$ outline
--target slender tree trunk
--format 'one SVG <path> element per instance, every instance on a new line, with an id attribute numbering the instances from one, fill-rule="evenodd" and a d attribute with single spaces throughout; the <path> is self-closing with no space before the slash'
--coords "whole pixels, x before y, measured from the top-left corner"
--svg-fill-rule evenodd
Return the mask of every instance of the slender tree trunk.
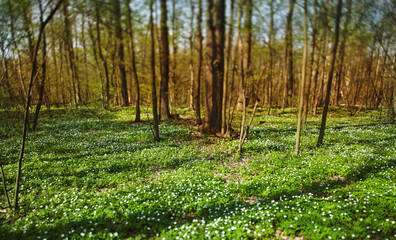
<path id="1" fill-rule="evenodd" d="M 293 86 L 294 82 L 293 69 L 293 58 L 292 54 L 293 52 L 292 27 L 292 23 L 294 8 L 295 0 L 289 0 L 289 11 L 287 17 L 286 23 L 285 44 L 284 70 L 284 86 L 283 99 L 282 108 L 286 108 L 291 106 L 292 104 Z"/>
<path id="2" fill-rule="evenodd" d="M 178 28 L 176 20 L 176 1 L 178 0 L 172 0 L 172 20 L 171 18 L 172 24 L 172 41 L 173 57 L 171 75 L 171 84 L 170 82 L 171 90 L 169 96 L 169 109 L 170 113 L 172 111 L 172 107 L 176 104 L 178 90 L 177 86 L 178 82 L 177 68 L 178 64 L 177 58 L 178 54 L 178 44 L 176 40 L 178 36 Z M 192 13 L 191 19 L 193 19 L 193 15 Z M 193 27 L 193 22 L 192 25 Z"/>
<path id="3" fill-rule="evenodd" d="M 46 77 L 46 69 L 47 65 L 46 60 L 47 55 L 46 44 L 46 35 L 44 30 L 42 34 L 42 39 L 43 43 L 42 50 L 43 57 L 42 62 L 42 70 L 41 83 L 39 87 L 39 96 L 33 120 L 32 130 L 36 130 L 40 110 L 42 105 L 45 87 Z M 42 5 L 41 1 L 39 1 L 40 11 L 40 24 L 43 24 L 43 12 Z"/>
<path id="4" fill-rule="evenodd" d="M 110 98 L 110 82 L 109 71 L 107 61 L 104 55 L 103 54 L 101 40 L 101 35 L 100 24 L 101 20 L 100 9 L 99 1 L 95 1 L 95 15 L 96 27 L 97 47 L 99 55 L 99 56 L 103 65 L 104 70 L 105 82 L 105 96 L 103 105 L 106 110 L 109 106 Z"/>
<path id="5" fill-rule="evenodd" d="M 274 53 L 273 44 L 272 46 L 274 39 L 274 5 L 274 0 L 270 0 L 270 18 L 269 33 L 268 37 L 269 39 L 268 43 L 269 49 L 269 67 L 270 65 L 269 73 L 268 82 L 267 86 L 268 90 L 267 100 L 268 104 L 268 114 L 270 114 L 271 107 L 272 101 L 272 91 L 274 67 Z"/>
<path id="6" fill-rule="evenodd" d="M 205 76 L 206 86 L 205 111 L 203 131 L 212 134 L 221 132 L 222 116 L 222 98 L 223 92 L 224 70 L 224 53 L 225 31 L 225 0 L 207 0 L 207 21 L 206 57 L 206 67 Z"/>
<path id="7" fill-rule="evenodd" d="M 21 142 L 21 147 L 20 154 L 18 162 L 18 169 L 16 178 L 16 182 L 14 200 L 14 208 L 17 212 L 19 209 L 19 195 L 20 183 L 22 168 L 22 162 L 24 154 L 28 124 L 29 107 L 31 100 L 31 92 L 34 80 L 36 76 L 37 69 L 36 64 L 37 66 L 37 57 L 42 36 L 44 32 L 45 27 L 59 8 L 61 4 L 62 4 L 64 0 L 60 0 L 51 12 L 46 19 L 40 26 L 39 33 L 34 52 L 32 65 L 32 69 L 30 77 L 30 81 L 27 94 L 27 98 L 24 119 L 24 125 Z"/>
<path id="8" fill-rule="evenodd" d="M 197 70 L 196 85 L 195 83 L 196 88 L 194 89 L 195 109 L 195 113 L 196 123 L 199 125 L 203 124 L 202 123 L 200 110 L 201 100 L 200 98 L 201 84 L 202 60 L 203 58 L 203 47 L 202 45 L 203 39 L 201 27 L 202 19 L 202 0 L 198 0 L 198 11 L 196 25 L 197 23 L 197 35 L 198 47 L 197 66 Z"/>
<path id="9" fill-rule="evenodd" d="M 223 106 L 222 111 L 222 126 L 221 131 L 222 135 L 226 134 L 227 130 L 227 115 L 226 117 L 227 111 L 227 100 L 228 94 L 232 95 L 232 92 L 229 92 L 228 88 L 229 84 L 229 70 L 230 62 L 233 37 L 234 12 L 234 0 L 231 0 L 231 4 L 229 20 L 229 26 L 227 42 L 227 47 L 226 51 L 224 75 L 223 92 L 223 97 L 222 102 Z"/>
<path id="10" fill-rule="evenodd" d="M 159 112 L 160 119 L 167 119 L 170 117 L 169 102 L 169 44 L 168 36 L 167 17 L 167 13 L 166 0 L 161 0 L 161 14 L 160 29 L 161 33 L 160 48 L 161 73 L 160 94 L 160 114 Z"/>
<path id="11" fill-rule="evenodd" d="M 347 0 L 346 5 L 347 7 L 347 11 L 346 20 L 344 23 L 344 27 L 342 31 L 342 41 L 341 39 L 339 54 L 340 54 L 339 61 L 339 66 L 337 75 L 338 75 L 336 86 L 336 92 L 335 101 L 336 106 L 339 106 L 339 102 L 341 98 L 341 82 L 343 74 L 344 62 L 345 51 L 348 34 L 348 30 L 347 28 L 349 24 L 351 18 L 352 6 L 352 0 Z"/>
<path id="12" fill-rule="evenodd" d="M 190 80 L 189 99 L 189 107 L 192 111 L 194 108 L 194 83 L 195 83 L 194 76 L 194 57 L 193 53 L 194 45 L 194 4 L 192 0 L 190 0 L 190 8 L 191 12 L 190 23 L 191 26 L 189 40 L 190 47 L 189 51 L 190 55 L 190 66 L 189 64 L 190 70 Z"/>
<path id="13" fill-rule="evenodd" d="M 141 121 L 140 114 L 140 91 L 139 80 L 137 72 L 136 63 L 134 39 L 133 24 L 131 16 L 132 13 L 129 5 L 131 0 L 127 0 L 126 2 L 128 13 L 128 21 L 127 21 L 129 32 L 129 40 L 130 48 L 131 54 L 130 52 L 131 58 L 132 70 L 135 81 L 136 91 L 136 105 L 135 122 L 139 122 Z"/>
<path id="14" fill-rule="evenodd" d="M 151 90 L 152 96 L 151 94 L 153 117 L 153 133 L 155 143 L 160 141 L 159 132 L 159 120 L 157 110 L 158 106 L 157 105 L 156 82 L 155 65 L 155 45 L 154 32 L 153 11 L 153 1 L 155 0 L 150 0 L 150 19 L 149 26 L 150 24 L 151 45 L 151 69 L 152 79 L 151 84 L 152 92 Z"/>
<path id="15" fill-rule="evenodd" d="M 302 124 L 306 123 L 308 114 L 308 106 L 310 97 L 311 89 L 312 77 L 312 73 L 314 65 L 315 55 L 316 49 L 316 45 L 317 25 L 317 8 L 318 0 L 314 0 L 314 4 L 313 9 L 314 7 L 314 13 L 312 22 L 311 51 L 309 62 L 308 71 L 307 84 L 308 84 L 304 91 L 306 91 L 305 95 L 302 119 Z M 314 90 L 315 92 L 315 87 Z"/>
<path id="16" fill-rule="evenodd" d="M 335 28 L 334 42 L 332 48 L 332 52 L 330 66 L 329 74 L 328 79 L 326 95 L 325 104 L 322 117 L 322 121 L 319 135 L 318 139 L 317 146 L 321 146 L 322 145 L 325 131 L 326 120 L 330 99 L 332 82 L 335 62 L 337 50 L 339 39 L 339 28 L 342 11 L 342 0 L 338 0 L 337 11 L 337 15 L 336 19 Z"/>
<path id="17" fill-rule="evenodd" d="M 299 155 L 300 147 L 300 139 L 302 124 L 304 101 L 304 96 L 306 80 L 306 70 L 308 50 L 308 29 L 307 8 L 307 0 L 304 0 L 304 48 L 303 57 L 302 76 L 300 82 L 299 99 L 298 118 L 298 122 L 296 136 L 295 155 Z"/>
<path id="18" fill-rule="evenodd" d="M 124 106 L 129 106 L 128 90 L 126 78 L 126 74 L 124 58 L 124 49 L 122 32 L 121 17 L 121 11 L 120 0 L 113 0 L 113 6 L 115 25 L 115 37 L 116 43 L 118 67 L 120 76 L 120 88 L 122 100 L 122 105 Z"/>

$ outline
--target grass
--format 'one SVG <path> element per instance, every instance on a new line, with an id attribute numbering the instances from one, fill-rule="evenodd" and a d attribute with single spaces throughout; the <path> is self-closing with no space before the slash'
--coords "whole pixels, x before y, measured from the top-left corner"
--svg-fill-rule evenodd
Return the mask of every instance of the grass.
<path id="1" fill-rule="evenodd" d="M 128 238 L 203 239 L 278 239 L 283 237 L 313 239 L 396 239 L 396 125 L 380 117 L 377 111 L 362 112 L 352 118 L 347 110 L 331 108 L 323 147 L 315 147 L 318 133 L 319 118 L 311 118 L 304 127 L 301 140 L 301 155 L 297 157 L 293 153 L 296 125 L 295 109 L 276 110 L 275 115 L 267 116 L 265 109 L 259 111 L 244 147 L 244 155 L 240 158 L 236 158 L 238 139 L 224 139 L 198 135 L 188 120 L 168 121 L 160 125 L 161 143 L 154 143 L 150 126 L 147 122 L 139 124 L 133 123 L 134 108 L 120 108 L 105 112 L 97 109 L 56 109 L 43 112 L 37 131 L 28 135 L 25 158 L 23 164 L 21 194 L 21 210 L 18 214 L 4 208 L 0 214 L 0 239 L 124 239 Z M 22 113 L 18 111 L 0 111 L 0 159 L 5 169 L 7 188 L 12 190 L 15 183 L 20 136 Z M 178 109 L 184 119 L 191 113 L 186 109 Z M 3 208 L 6 203 L 3 190 L 0 195 Z M 148 114 L 142 114 L 143 120 L 147 121 Z"/>

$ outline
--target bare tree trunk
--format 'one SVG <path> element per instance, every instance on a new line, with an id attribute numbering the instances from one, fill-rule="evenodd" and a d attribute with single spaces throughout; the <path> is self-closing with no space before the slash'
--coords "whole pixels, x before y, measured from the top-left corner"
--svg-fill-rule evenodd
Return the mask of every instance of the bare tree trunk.
<path id="1" fill-rule="evenodd" d="M 222 116 L 222 98 L 223 92 L 224 70 L 224 53 L 225 31 L 225 0 L 207 0 L 207 28 L 206 51 L 206 69 L 205 74 L 206 88 L 205 111 L 203 131 L 212 134 L 221 132 Z"/>
<path id="2" fill-rule="evenodd" d="M 42 52 L 43 56 L 42 63 L 42 70 L 41 83 L 39 87 L 39 96 L 33 120 L 32 130 L 36 130 L 40 110 L 42 105 L 46 79 L 46 69 L 47 65 L 46 60 L 47 55 L 46 44 L 46 36 L 45 31 L 43 31 L 42 36 L 43 41 Z M 40 13 L 40 24 L 43 24 L 43 14 L 42 4 L 41 0 L 39 1 Z"/>
<path id="3" fill-rule="evenodd" d="M 201 81 L 202 64 L 203 52 L 203 48 L 202 43 L 203 39 L 201 27 L 202 19 L 202 4 L 201 0 L 198 0 L 198 4 L 197 25 L 197 35 L 198 45 L 197 70 L 196 85 L 195 83 L 196 89 L 194 89 L 195 109 L 195 113 L 196 123 L 199 125 L 203 124 L 202 123 L 200 109 L 201 99 L 200 101 Z"/>
<path id="4" fill-rule="evenodd" d="M 131 58 L 132 70 L 135 81 L 136 91 L 136 99 L 135 122 L 139 122 L 141 121 L 140 114 L 140 91 L 139 80 L 137 72 L 136 63 L 135 51 L 134 38 L 133 25 L 132 21 L 131 16 L 132 13 L 129 5 L 130 1 L 131 0 L 127 0 L 126 2 L 128 13 L 128 21 L 127 21 L 129 32 L 129 40 L 130 48 L 131 54 L 130 52 Z"/>
<path id="5" fill-rule="evenodd" d="M 121 11 L 120 0 L 113 0 L 113 7 L 115 23 L 115 36 L 117 52 L 118 67 L 120 76 L 120 86 L 122 101 L 122 105 L 124 106 L 129 106 L 128 90 L 126 78 L 126 74 L 124 58 L 124 49 L 122 32 L 121 17 Z"/>
<path id="6" fill-rule="evenodd" d="M 338 75 L 337 81 L 336 84 L 336 91 L 335 102 L 336 106 L 339 106 L 339 102 L 341 98 L 341 93 L 340 95 L 341 87 L 341 80 L 343 75 L 344 61 L 345 51 L 348 34 L 348 30 L 347 28 L 349 24 L 351 18 L 352 6 L 352 0 L 347 0 L 346 4 L 347 8 L 347 11 L 346 20 L 344 23 L 344 28 L 342 32 L 342 41 L 341 39 L 339 54 L 340 54 L 339 61 L 339 66 L 337 75 Z"/>
<path id="7" fill-rule="evenodd" d="M 33 59 L 32 68 L 27 96 L 26 106 L 24 118 L 24 125 L 21 142 L 21 147 L 20 154 L 18 162 L 18 169 L 17 173 L 15 190 L 14 201 L 14 208 L 17 212 L 19 209 L 19 192 L 21 175 L 22 167 L 22 162 L 24 154 L 28 124 L 29 107 L 31 100 L 31 92 L 34 80 L 36 78 L 37 66 L 36 68 L 37 62 L 37 57 L 42 36 L 44 32 L 45 27 L 59 8 L 61 4 L 62 4 L 64 0 L 60 0 L 48 16 L 42 24 L 41 22 L 39 33 L 34 52 Z"/>
<path id="8" fill-rule="evenodd" d="M 231 54 L 233 33 L 234 15 L 234 0 L 231 0 L 231 4 L 229 22 L 229 27 L 227 43 L 227 47 L 226 51 L 224 75 L 223 91 L 223 95 L 222 104 L 223 104 L 222 111 L 222 126 L 221 131 L 222 135 L 226 134 L 227 130 L 227 100 L 228 94 L 232 95 L 232 92 L 228 93 L 229 92 L 228 88 L 229 84 L 228 78 L 229 80 L 229 69 Z"/>
<path id="9" fill-rule="evenodd" d="M 158 142 L 160 141 L 159 132 L 159 120 L 157 110 L 158 106 L 157 105 L 156 82 L 155 65 L 155 45 L 154 32 L 153 11 L 153 1 L 155 0 L 150 0 L 150 19 L 149 26 L 150 24 L 151 45 L 151 68 L 152 78 L 151 85 L 152 89 L 151 94 L 152 94 L 151 98 L 152 102 L 153 120 L 153 131 L 154 141 Z"/>
<path id="10" fill-rule="evenodd" d="M 304 0 L 304 48 L 303 57 L 302 76 L 300 82 L 299 99 L 298 118 L 298 122 L 296 136 L 295 155 L 299 155 L 300 147 L 300 139 L 302 124 L 304 101 L 304 96 L 306 80 L 306 69 L 308 50 L 308 29 L 307 8 L 307 0 Z"/>
<path id="11" fill-rule="evenodd" d="M 161 15 L 160 28 L 161 32 L 160 49 L 161 74 L 160 93 L 160 111 L 159 113 L 160 119 L 167 119 L 170 117 L 169 102 L 169 47 L 168 34 L 167 19 L 167 15 L 166 0 L 161 0 Z"/>
<path id="12" fill-rule="evenodd" d="M 69 5 L 69 0 L 63 0 L 66 2 L 65 3 L 63 7 L 64 21 L 65 27 L 65 36 L 67 56 L 68 57 L 71 76 L 71 78 L 73 89 L 73 98 L 76 109 L 81 99 L 80 91 L 78 74 L 77 67 L 75 61 L 75 57 L 74 53 L 72 35 L 71 24 L 70 24 L 68 7 Z"/>
<path id="13" fill-rule="evenodd" d="M 292 52 L 293 54 L 292 33 L 293 33 L 292 28 L 292 23 L 293 15 L 295 0 L 289 0 L 289 11 L 287 16 L 286 25 L 285 46 L 284 69 L 284 86 L 283 99 L 282 108 L 286 108 L 291 106 L 292 104 L 293 86 L 294 82 L 293 69 L 293 59 Z"/>
<path id="14" fill-rule="evenodd" d="M 332 82 L 335 62 L 337 50 L 339 39 L 339 28 L 342 11 L 342 0 L 338 0 L 337 11 L 337 15 L 336 19 L 335 28 L 334 42 L 332 48 L 332 52 L 330 66 L 329 74 L 328 79 L 326 95 L 325 104 L 323 111 L 322 120 L 320 131 L 318 139 L 317 146 L 321 146 L 322 145 L 325 131 L 326 120 L 330 99 Z"/>
<path id="15" fill-rule="evenodd" d="M 190 8 L 191 12 L 190 23 L 191 26 L 189 40 L 190 47 L 189 51 L 190 55 L 190 80 L 189 99 L 189 107 L 192 111 L 194 108 L 194 82 L 195 84 L 194 75 L 194 62 L 193 58 L 194 58 L 193 54 L 194 44 L 194 5 L 192 0 L 190 0 Z"/>
<path id="16" fill-rule="evenodd" d="M 313 8 L 314 8 L 314 13 L 312 23 L 312 28 L 311 53 L 309 61 L 308 75 L 307 80 L 307 87 L 305 88 L 306 94 L 305 92 L 305 97 L 303 111 L 303 115 L 302 124 L 306 123 L 307 118 L 308 114 L 308 107 L 310 96 L 311 91 L 312 73 L 314 65 L 315 56 L 316 48 L 316 44 L 317 24 L 317 8 L 318 0 L 315 0 Z M 316 85 L 314 88 L 314 92 L 316 90 L 315 89 Z"/>
<path id="17" fill-rule="evenodd" d="M 100 10 L 99 2 L 97 0 L 95 3 L 95 15 L 96 27 L 97 47 L 100 59 L 101 59 L 103 65 L 105 78 L 105 94 L 103 106 L 106 110 L 109 106 L 110 96 L 110 82 L 109 71 L 107 61 L 104 55 L 103 54 L 101 40 L 100 21 L 101 21 Z"/>
<path id="18" fill-rule="evenodd" d="M 274 67 L 274 50 L 272 44 L 273 44 L 274 36 L 274 5 L 274 0 L 270 0 L 270 18 L 269 33 L 268 37 L 269 39 L 268 43 L 269 49 L 269 67 L 270 65 L 269 74 L 267 88 L 268 93 L 267 97 L 268 107 L 268 114 L 270 114 L 271 107 L 272 101 L 272 91 Z"/>

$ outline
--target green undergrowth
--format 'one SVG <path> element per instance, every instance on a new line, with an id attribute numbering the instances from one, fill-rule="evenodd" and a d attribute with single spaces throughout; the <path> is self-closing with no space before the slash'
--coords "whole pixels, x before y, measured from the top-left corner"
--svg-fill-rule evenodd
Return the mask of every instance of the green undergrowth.
<path id="1" fill-rule="evenodd" d="M 201 136 L 187 118 L 194 114 L 187 109 L 177 109 L 183 119 L 163 122 L 160 126 L 161 142 L 154 143 L 148 114 L 142 114 L 143 123 L 133 123 L 134 108 L 122 108 L 109 111 L 85 108 L 77 110 L 61 108 L 43 111 L 37 131 L 28 134 L 22 170 L 22 181 L 20 197 L 21 209 L 17 214 L 6 208 L 5 194 L 1 190 L 0 239 L 145 239 L 149 238 L 172 239 L 277 239 L 302 237 L 306 239 L 396 239 L 396 125 L 384 118 L 376 111 L 359 112 L 356 116 L 350 116 L 349 111 L 341 109 L 330 109 L 323 147 L 316 147 L 320 117 L 311 117 L 303 128 L 301 139 L 301 156 L 294 156 L 296 121 L 295 109 L 273 110 L 269 116 L 264 108 L 259 110 L 244 146 L 244 153 L 239 158 L 236 154 L 238 139 Z M 5 171 L 7 188 L 12 196 L 16 173 L 23 113 L 19 109 L 12 111 L 0 111 L 0 159 Z"/>

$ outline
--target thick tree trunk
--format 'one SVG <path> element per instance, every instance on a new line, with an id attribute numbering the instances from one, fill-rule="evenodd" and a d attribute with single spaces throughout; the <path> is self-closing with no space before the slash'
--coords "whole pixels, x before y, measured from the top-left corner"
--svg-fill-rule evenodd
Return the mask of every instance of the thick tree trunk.
<path id="1" fill-rule="evenodd" d="M 206 67 L 205 74 L 206 88 L 205 109 L 205 113 L 203 131 L 212 134 L 221 132 L 222 114 L 222 99 L 223 91 L 224 69 L 224 53 L 225 31 L 225 0 L 207 0 L 207 28 L 206 51 Z"/>
<path id="2" fill-rule="evenodd" d="M 332 48 L 330 67 L 327 85 L 327 87 L 325 103 L 323 111 L 322 118 L 321 126 L 318 139 L 317 146 L 322 146 L 325 130 L 326 120 L 330 99 L 332 82 L 335 62 L 337 50 L 339 39 L 339 28 L 342 11 L 342 0 L 338 0 L 337 10 L 337 14 L 335 26 L 335 31 L 334 40 Z"/>

